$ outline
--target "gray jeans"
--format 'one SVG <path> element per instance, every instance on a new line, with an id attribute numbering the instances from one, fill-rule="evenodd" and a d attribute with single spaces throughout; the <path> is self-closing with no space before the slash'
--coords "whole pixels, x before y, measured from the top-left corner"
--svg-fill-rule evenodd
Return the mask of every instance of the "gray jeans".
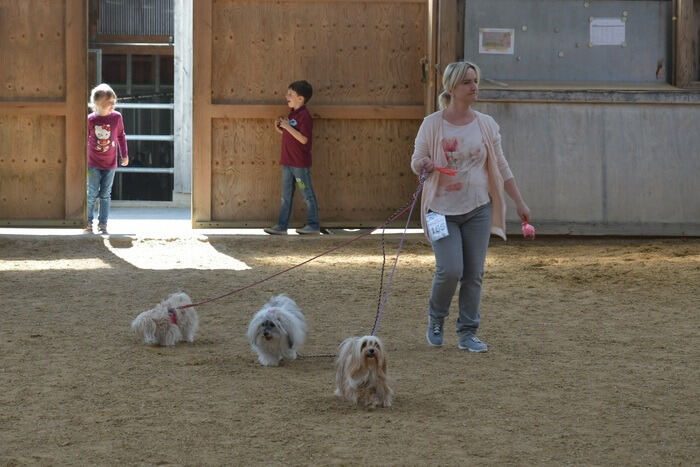
<path id="1" fill-rule="evenodd" d="M 459 298 L 459 317 L 456 324 L 458 334 L 476 333 L 480 320 L 480 303 L 484 265 L 490 234 L 492 208 L 490 203 L 479 207 L 466 214 L 446 217 L 449 235 L 432 243 L 436 261 L 436 267 L 429 304 L 429 313 L 430 317 L 441 322 L 448 316 L 450 305 L 458 284 L 460 285 Z"/>

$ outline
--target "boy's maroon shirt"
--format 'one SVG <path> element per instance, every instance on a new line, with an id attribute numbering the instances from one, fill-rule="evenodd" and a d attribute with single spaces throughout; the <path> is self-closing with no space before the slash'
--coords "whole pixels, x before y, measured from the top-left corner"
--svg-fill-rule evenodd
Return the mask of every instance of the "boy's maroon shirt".
<path id="1" fill-rule="evenodd" d="M 299 109 L 293 110 L 288 115 L 290 125 L 307 138 L 307 143 L 303 144 L 298 141 L 288 132 L 283 130 L 282 138 L 281 157 L 280 161 L 281 165 L 304 168 L 312 167 L 312 157 L 311 153 L 312 143 L 312 117 L 304 104 Z"/>
<path id="2" fill-rule="evenodd" d="M 128 151 L 122 116 L 119 112 L 113 111 L 109 115 L 101 116 L 96 113 L 91 113 L 88 117 L 87 121 L 88 125 L 88 146 L 87 150 L 88 160 L 88 166 L 103 169 L 117 169 L 117 147 L 119 148 L 122 158 L 128 157 Z"/>

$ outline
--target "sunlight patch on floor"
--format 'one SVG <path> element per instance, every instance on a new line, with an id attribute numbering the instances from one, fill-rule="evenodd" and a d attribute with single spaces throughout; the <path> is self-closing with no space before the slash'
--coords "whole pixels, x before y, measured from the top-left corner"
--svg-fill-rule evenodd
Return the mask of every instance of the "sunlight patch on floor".
<path id="1" fill-rule="evenodd" d="M 73 259 L 39 260 L 0 260 L 0 271 L 29 271 L 52 270 L 82 270 L 105 269 L 111 268 L 111 265 L 98 258 L 75 258 Z"/>
<path id="2" fill-rule="evenodd" d="M 212 270 L 216 269 L 237 270 L 243 270 L 252 269 L 247 264 L 230 256 L 219 252 L 205 240 L 204 241 L 194 238 L 184 239 L 160 239 L 138 240 L 127 239 L 120 241 L 112 239 L 105 239 L 104 244 L 107 249 L 120 259 L 140 269 L 151 270 L 188 269 Z"/>

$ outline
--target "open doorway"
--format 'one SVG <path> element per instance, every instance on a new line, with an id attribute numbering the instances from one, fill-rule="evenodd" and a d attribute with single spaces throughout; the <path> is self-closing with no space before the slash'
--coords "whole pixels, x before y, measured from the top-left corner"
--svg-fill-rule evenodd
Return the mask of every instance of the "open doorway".
<path id="1" fill-rule="evenodd" d="M 118 167 L 113 187 L 112 198 L 114 207 L 164 208 L 177 207 L 189 209 L 189 193 L 176 193 L 175 186 L 177 177 L 189 178 L 189 167 L 178 167 L 175 146 L 175 76 L 174 53 L 175 33 L 174 18 L 175 0 L 89 0 L 88 87 L 92 87 L 101 82 L 109 83 L 118 95 L 117 111 L 123 114 L 129 152 L 130 162 L 128 167 Z M 176 173 L 180 169 L 188 173 Z"/>

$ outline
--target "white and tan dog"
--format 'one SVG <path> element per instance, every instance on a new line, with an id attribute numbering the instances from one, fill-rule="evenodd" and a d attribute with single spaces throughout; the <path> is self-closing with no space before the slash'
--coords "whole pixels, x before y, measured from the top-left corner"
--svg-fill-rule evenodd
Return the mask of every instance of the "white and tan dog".
<path id="1" fill-rule="evenodd" d="M 389 386 L 390 382 L 387 372 L 387 362 L 383 344 L 379 338 L 374 336 L 366 336 L 362 337 L 349 337 L 340 344 L 336 364 L 336 386 L 335 395 L 343 398 L 355 405 L 361 404 L 368 408 L 383 407 L 390 407 L 394 390 Z"/>
<path id="2" fill-rule="evenodd" d="M 259 362 L 265 366 L 278 366 L 282 360 L 293 360 L 297 358 L 297 351 L 303 344 L 306 338 L 307 326 L 304 316 L 294 301 L 285 295 L 281 294 L 269 300 L 253 317 L 248 328 L 247 337 L 253 351 L 257 353 Z"/>
<path id="3" fill-rule="evenodd" d="M 182 291 L 171 295 L 152 309 L 142 312 L 132 321 L 131 326 L 132 331 L 147 344 L 153 345 L 172 346 L 181 341 L 193 342 L 199 326 L 198 316 L 194 307 L 183 309 L 178 308 L 192 303 L 190 297 Z"/>

